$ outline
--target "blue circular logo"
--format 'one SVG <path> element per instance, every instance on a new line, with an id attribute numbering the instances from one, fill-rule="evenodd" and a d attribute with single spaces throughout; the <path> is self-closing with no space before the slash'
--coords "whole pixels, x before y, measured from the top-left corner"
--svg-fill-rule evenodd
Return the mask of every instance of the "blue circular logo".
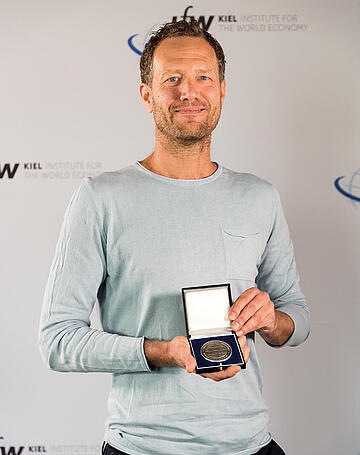
<path id="1" fill-rule="evenodd" d="M 139 34 L 134 34 L 129 37 L 128 41 L 127 41 L 129 46 L 132 51 L 141 56 L 143 50 L 146 43 L 150 37 L 150 35 L 156 31 L 161 25 L 162 24 L 154 24 L 151 28 Z"/>
<path id="2" fill-rule="evenodd" d="M 344 196 L 350 199 L 356 207 L 360 209 L 360 168 L 353 173 L 347 176 L 342 176 L 337 178 L 334 182 L 336 189 Z"/>

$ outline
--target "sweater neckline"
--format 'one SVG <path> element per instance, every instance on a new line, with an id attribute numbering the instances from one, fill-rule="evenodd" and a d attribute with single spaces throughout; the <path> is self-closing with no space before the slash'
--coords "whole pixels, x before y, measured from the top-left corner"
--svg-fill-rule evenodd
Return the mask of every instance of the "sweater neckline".
<path id="1" fill-rule="evenodd" d="M 174 184 L 186 186 L 192 186 L 201 185 L 213 181 L 219 177 L 223 170 L 222 166 L 218 163 L 214 162 L 217 166 L 217 168 L 214 173 L 209 176 L 199 179 L 179 179 L 167 177 L 153 172 L 148 169 L 144 166 L 138 161 L 135 162 L 136 169 L 145 174 L 149 177 L 159 180 Z"/>

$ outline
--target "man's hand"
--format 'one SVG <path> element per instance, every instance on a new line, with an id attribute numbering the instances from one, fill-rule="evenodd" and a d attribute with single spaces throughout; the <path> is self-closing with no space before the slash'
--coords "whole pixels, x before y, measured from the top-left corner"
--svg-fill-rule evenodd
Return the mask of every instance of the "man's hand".
<path id="1" fill-rule="evenodd" d="M 211 379 L 217 382 L 234 376 L 242 369 L 239 365 L 233 365 L 222 371 L 210 373 L 202 373 L 200 374 L 202 377 Z M 250 350 L 249 346 L 246 345 L 246 339 L 245 335 L 241 336 L 238 336 L 238 340 L 244 357 L 245 363 L 248 363 Z"/>
<path id="2" fill-rule="evenodd" d="M 179 366 L 185 369 L 190 373 L 195 371 L 196 365 L 195 360 L 191 354 L 189 343 L 186 337 L 182 336 L 178 336 L 170 341 L 150 340 L 145 338 L 144 343 L 144 349 L 145 355 L 150 366 L 157 367 Z"/>
<path id="3" fill-rule="evenodd" d="M 231 326 L 232 330 L 235 331 L 238 336 L 245 335 L 250 332 L 256 331 L 269 343 L 275 345 L 283 345 L 289 338 L 294 330 L 294 323 L 290 316 L 280 311 L 275 310 L 274 305 L 267 292 L 263 292 L 254 287 L 247 290 L 240 295 L 231 307 L 228 318 L 232 321 Z"/>
<path id="4" fill-rule="evenodd" d="M 178 336 L 170 341 L 162 341 L 145 339 L 144 346 L 145 354 L 149 363 L 154 366 L 178 366 L 185 369 L 189 373 L 195 373 L 196 362 L 191 353 L 189 343 L 187 338 L 183 336 Z M 237 374 L 241 369 L 241 367 L 234 365 L 222 371 L 211 373 L 204 373 L 200 376 L 218 381 L 229 378 Z M 240 336 L 238 338 L 244 357 L 246 364 L 248 361 L 250 348 L 246 344 L 246 336 Z"/>
<path id="5" fill-rule="evenodd" d="M 189 343 L 187 338 L 183 336 L 177 336 L 169 342 L 169 355 L 173 362 L 173 366 L 179 366 L 182 368 L 186 369 L 187 372 L 190 373 L 194 372 L 196 367 L 196 362 L 194 358 L 191 353 Z"/>

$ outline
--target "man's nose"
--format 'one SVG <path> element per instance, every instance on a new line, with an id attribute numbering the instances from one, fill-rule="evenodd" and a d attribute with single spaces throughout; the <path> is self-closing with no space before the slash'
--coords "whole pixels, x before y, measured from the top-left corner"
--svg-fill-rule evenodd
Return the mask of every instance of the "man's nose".
<path id="1" fill-rule="evenodd" d="M 183 101 L 187 100 L 191 101 L 197 99 L 198 97 L 198 88 L 196 82 L 189 79 L 185 79 L 187 80 L 183 80 L 180 86 L 180 100 Z"/>

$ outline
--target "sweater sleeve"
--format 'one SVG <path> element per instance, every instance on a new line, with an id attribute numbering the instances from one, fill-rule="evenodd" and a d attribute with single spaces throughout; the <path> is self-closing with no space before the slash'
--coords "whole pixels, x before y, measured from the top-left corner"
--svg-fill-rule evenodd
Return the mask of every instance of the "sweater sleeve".
<path id="1" fill-rule="evenodd" d="M 99 289 L 105 282 L 107 276 L 106 261 L 106 240 L 90 187 L 89 180 L 85 179 L 73 196 L 66 211 L 48 280 L 41 314 L 38 343 L 43 360 L 50 369 L 65 372 L 102 372 L 123 373 L 143 371 L 150 371 L 144 352 L 143 345 L 144 339 L 109 333 L 90 327 L 90 316 L 96 302 Z"/>
<path id="2" fill-rule="evenodd" d="M 272 301 L 273 301 L 276 309 L 289 315 L 293 319 L 295 327 L 294 331 L 286 343 L 281 346 L 275 346 L 273 347 L 296 346 L 304 342 L 308 337 L 310 330 L 310 323 L 309 310 L 299 284 L 299 276 L 296 267 L 294 252 L 286 219 L 282 208 L 278 191 L 274 188 L 274 213 L 273 222 L 268 240 L 262 257 L 256 282 L 259 289 L 268 292 Z"/>

